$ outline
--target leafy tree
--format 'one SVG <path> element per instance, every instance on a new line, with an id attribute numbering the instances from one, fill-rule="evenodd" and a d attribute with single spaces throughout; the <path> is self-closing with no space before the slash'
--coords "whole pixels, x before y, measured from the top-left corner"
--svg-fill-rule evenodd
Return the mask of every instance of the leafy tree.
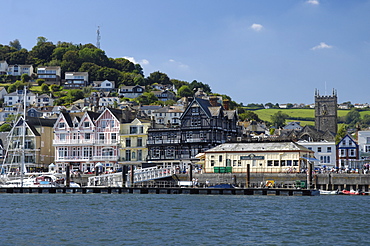
<path id="1" fill-rule="evenodd" d="M 26 49 L 23 49 L 10 53 L 7 59 L 8 63 L 11 64 L 15 65 L 16 64 L 26 64 L 27 59 L 29 54 L 27 50 Z"/>
<path id="2" fill-rule="evenodd" d="M 123 72 L 132 72 L 136 69 L 135 64 L 124 58 L 118 58 L 114 59 L 110 59 L 111 67 Z"/>
<path id="3" fill-rule="evenodd" d="M 41 85 L 41 89 L 42 93 L 49 93 L 50 92 L 49 87 L 48 85 L 44 83 L 44 84 Z"/>
<path id="4" fill-rule="evenodd" d="M 138 97 L 134 100 L 143 105 L 148 105 L 152 104 L 157 101 L 158 101 L 158 98 L 153 94 L 155 93 L 149 92 L 145 92 L 140 96 Z"/>
<path id="5" fill-rule="evenodd" d="M 79 69 L 80 72 L 88 72 L 89 74 L 89 79 L 92 81 L 96 81 L 98 76 L 98 72 L 102 67 L 95 64 L 96 63 L 87 62 L 83 62 L 80 68 Z"/>
<path id="6" fill-rule="evenodd" d="M 40 45 L 46 42 L 47 42 L 47 38 L 43 37 L 44 36 L 39 36 L 37 39 L 37 45 Z"/>
<path id="7" fill-rule="evenodd" d="M 15 41 L 11 41 L 9 42 L 9 46 L 10 46 L 14 48 L 19 51 L 20 50 L 22 49 L 20 42 L 18 39 L 13 40 Z"/>
<path id="8" fill-rule="evenodd" d="M 370 115 L 366 114 L 367 115 L 364 115 L 361 121 L 361 123 L 363 127 L 369 127 L 370 125 Z"/>
<path id="9" fill-rule="evenodd" d="M 287 103 L 287 107 L 285 108 L 289 109 L 293 108 L 294 105 L 291 103 Z"/>
<path id="10" fill-rule="evenodd" d="M 81 60 L 85 62 L 89 62 L 94 63 L 100 66 L 104 66 L 108 65 L 108 61 L 109 61 L 108 57 L 106 56 L 104 51 L 101 50 L 94 47 L 95 48 L 89 48 L 87 47 L 82 49 L 78 52 Z"/>
<path id="11" fill-rule="evenodd" d="M 348 113 L 345 118 L 345 123 L 349 125 L 350 127 L 354 127 L 356 124 L 356 123 L 360 122 L 361 118 L 360 114 L 356 108 L 351 109 Z"/>
<path id="12" fill-rule="evenodd" d="M 346 136 L 347 132 L 346 126 L 342 124 L 341 126 L 340 124 L 340 126 L 337 133 L 335 137 L 335 141 L 337 145 L 338 144 L 342 138 Z"/>
<path id="13" fill-rule="evenodd" d="M 51 42 L 38 42 L 38 45 L 34 46 L 30 52 L 29 51 L 29 55 L 27 59 L 27 63 L 30 63 L 36 66 L 46 64 L 46 63 L 51 61 L 53 52 L 55 48 L 55 45 Z"/>
<path id="14" fill-rule="evenodd" d="M 249 110 L 245 111 L 244 113 L 239 114 L 240 119 L 243 120 L 250 120 L 261 121 L 257 114 L 252 111 L 247 111 Z"/>
<path id="15" fill-rule="evenodd" d="M 50 90 L 53 92 L 59 91 L 60 90 L 60 86 L 53 84 L 50 86 Z"/>
<path id="16" fill-rule="evenodd" d="M 196 88 L 202 88 L 204 92 L 208 94 L 211 93 L 211 89 L 209 85 L 207 84 L 201 83 L 203 82 L 199 82 L 195 80 L 191 82 L 189 87 L 190 87 L 191 90 L 194 90 Z"/>
<path id="17" fill-rule="evenodd" d="M 101 67 L 97 72 L 97 77 L 95 78 L 99 81 L 105 80 L 114 81 L 118 81 L 121 79 L 121 75 L 122 76 L 120 71 L 116 69 L 112 68 L 105 67 Z"/>
<path id="18" fill-rule="evenodd" d="M 167 74 L 157 71 L 152 73 L 146 78 L 147 85 L 151 85 L 155 83 L 166 85 L 171 85 L 172 83 L 167 75 Z"/>
<path id="19" fill-rule="evenodd" d="M 189 83 L 185 81 L 181 81 L 176 79 L 171 79 L 171 81 L 177 90 L 178 89 L 180 88 L 184 85 L 189 85 Z"/>
<path id="20" fill-rule="evenodd" d="M 182 86 L 178 89 L 177 94 L 180 97 L 190 97 L 194 95 L 193 91 L 190 89 L 188 85 L 184 85 Z"/>
<path id="21" fill-rule="evenodd" d="M 9 92 L 7 93 L 15 92 L 17 90 L 23 90 L 25 85 L 27 84 L 20 81 L 16 81 L 16 82 L 10 85 L 7 90 Z"/>
<path id="22" fill-rule="evenodd" d="M 27 74 L 22 74 L 21 77 L 21 81 L 24 82 L 30 82 L 28 81 L 32 78 Z"/>
<path id="23" fill-rule="evenodd" d="M 284 126 L 285 124 L 286 119 L 289 118 L 289 115 L 286 114 L 281 111 L 278 111 L 278 112 L 272 115 L 271 116 L 270 118 L 272 123 L 276 128 L 280 128 Z"/>
<path id="24" fill-rule="evenodd" d="M 84 94 L 82 90 L 78 89 L 72 89 L 68 91 L 65 101 L 67 102 L 65 103 L 71 103 L 79 99 L 83 99 L 84 98 Z"/>
<path id="25" fill-rule="evenodd" d="M 4 125 L 3 123 L 0 127 L 0 132 L 7 132 L 11 130 L 12 128 L 10 124 L 6 123 Z"/>

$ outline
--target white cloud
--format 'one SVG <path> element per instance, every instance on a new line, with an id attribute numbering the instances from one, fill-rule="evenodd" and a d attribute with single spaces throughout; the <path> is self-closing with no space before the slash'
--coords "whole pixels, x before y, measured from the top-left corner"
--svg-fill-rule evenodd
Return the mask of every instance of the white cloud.
<path id="1" fill-rule="evenodd" d="M 264 27 L 260 24 L 253 23 L 255 24 L 253 24 L 249 27 L 255 31 L 257 31 L 257 32 L 262 30 L 263 28 Z"/>
<path id="2" fill-rule="evenodd" d="M 311 49 L 311 50 L 324 49 L 329 49 L 333 47 L 333 46 L 327 44 L 323 42 L 322 41 L 319 45 L 315 46 L 312 48 Z"/>
<path id="3" fill-rule="evenodd" d="M 180 62 L 175 61 L 174 59 L 170 59 L 169 61 L 171 64 L 175 64 L 176 66 L 180 68 L 185 69 L 189 68 L 189 66 Z"/>
<path id="4" fill-rule="evenodd" d="M 306 3 L 314 5 L 319 5 L 319 1 L 317 0 L 308 0 Z"/>
<path id="5" fill-rule="evenodd" d="M 149 61 L 145 59 L 143 59 L 140 61 L 136 61 L 134 57 L 128 57 L 124 56 L 123 58 L 124 58 L 135 64 L 146 65 L 150 64 L 149 63 Z"/>

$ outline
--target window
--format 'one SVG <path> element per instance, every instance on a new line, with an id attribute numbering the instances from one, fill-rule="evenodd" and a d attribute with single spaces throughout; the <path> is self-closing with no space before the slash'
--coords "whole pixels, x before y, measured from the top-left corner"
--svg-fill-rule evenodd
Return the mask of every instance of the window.
<path id="1" fill-rule="evenodd" d="M 85 140 L 90 140 L 90 133 L 85 133 Z"/>
<path id="2" fill-rule="evenodd" d="M 138 133 L 137 128 L 136 126 L 131 126 L 130 129 L 130 134 L 137 134 Z"/>
<path id="3" fill-rule="evenodd" d="M 175 155 L 175 148 L 173 147 L 168 147 L 166 151 L 166 157 L 172 157 L 172 159 Z"/>
<path id="4" fill-rule="evenodd" d="M 104 119 L 102 122 L 102 128 L 106 128 L 106 121 Z"/>
<path id="5" fill-rule="evenodd" d="M 368 145 L 366 146 L 365 147 L 365 152 L 370 152 L 370 146 Z"/>
<path id="6" fill-rule="evenodd" d="M 219 162 L 222 162 L 222 155 L 219 155 Z"/>
<path id="7" fill-rule="evenodd" d="M 279 166 L 279 160 L 274 160 L 274 166 Z"/>
<path id="8" fill-rule="evenodd" d="M 61 128 L 65 128 L 65 123 L 59 123 L 59 126 L 57 127 Z"/>
<path id="9" fill-rule="evenodd" d="M 134 150 L 131 155 L 133 160 L 137 159 L 136 158 L 136 152 Z"/>
<path id="10" fill-rule="evenodd" d="M 272 166 L 273 165 L 273 161 L 272 160 L 268 160 L 267 162 L 267 166 Z"/>
<path id="11" fill-rule="evenodd" d="M 200 117 L 195 117 L 191 118 L 191 126 L 201 126 L 201 121 Z"/>
<path id="12" fill-rule="evenodd" d="M 84 127 L 86 128 L 90 127 L 90 122 L 86 121 L 84 123 Z"/>
<path id="13" fill-rule="evenodd" d="M 126 147 L 131 147 L 131 139 L 130 138 L 126 138 Z"/>
<path id="14" fill-rule="evenodd" d="M 85 158 L 88 157 L 92 157 L 92 147 L 84 147 L 83 150 L 83 155 Z"/>
<path id="15" fill-rule="evenodd" d="M 281 166 L 286 166 L 286 161 L 285 160 L 281 160 L 280 164 L 281 162 Z"/>
<path id="16" fill-rule="evenodd" d="M 158 148 L 154 148 L 152 151 L 152 158 L 157 158 L 155 159 L 160 158 L 160 149 Z"/>
<path id="17" fill-rule="evenodd" d="M 288 166 L 292 166 L 292 160 L 288 160 L 286 161 L 287 165 Z"/>
<path id="18" fill-rule="evenodd" d="M 141 138 L 137 138 L 137 147 L 142 147 L 143 146 L 142 143 L 142 138 L 140 137 Z"/>
<path id="19" fill-rule="evenodd" d="M 126 161 L 131 161 L 131 150 L 126 150 L 125 153 L 125 157 Z"/>
<path id="20" fill-rule="evenodd" d="M 140 161 L 142 160 L 142 150 L 138 150 L 137 153 L 137 160 Z"/>
<path id="21" fill-rule="evenodd" d="M 345 156 L 345 151 L 346 150 L 342 149 L 340 151 L 340 156 L 343 157 Z"/>
<path id="22" fill-rule="evenodd" d="M 112 133 L 111 136 L 112 143 L 115 143 L 117 138 L 117 134 L 116 133 Z"/>
<path id="23" fill-rule="evenodd" d="M 322 152 L 322 148 L 320 147 L 318 147 L 318 152 Z"/>
<path id="24" fill-rule="evenodd" d="M 350 156 L 352 157 L 355 156 L 355 150 L 354 149 L 350 149 L 349 157 Z"/>
<path id="25" fill-rule="evenodd" d="M 327 152 L 330 153 L 332 152 L 332 148 L 331 147 L 327 147 Z"/>
<path id="26" fill-rule="evenodd" d="M 214 160 L 211 160 L 211 166 L 214 166 L 215 162 Z"/>
<path id="27" fill-rule="evenodd" d="M 64 141 L 62 142 L 66 141 L 66 134 L 62 133 L 60 135 L 60 141 Z"/>
<path id="28" fill-rule="evenodd" d="M 233 166 L 235 167 L 237 164 L 237 160 L 233 160 Z"/>
<path id="29" fill-rule="evenodd" d="M 238 165 L 240 168 L 241 164 L 241 160 L 238 160 Z"/>
<path id="30" fill-rule="evenodd" d="M 370 142 L 370 137 L 366 137 L 366 143 L 369 144 Z"/>
<path id="31" fill-rule="evenodd" d="M 99 140 L 104 140 L 105 139 L 104 134 L 105 133 L 99 133 Z"/>

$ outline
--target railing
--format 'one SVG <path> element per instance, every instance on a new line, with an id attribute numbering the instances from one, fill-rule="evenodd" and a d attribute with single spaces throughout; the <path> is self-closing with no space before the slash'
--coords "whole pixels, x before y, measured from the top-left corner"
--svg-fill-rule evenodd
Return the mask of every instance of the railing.
<path id="1" fill-rule="evenodd" d="M 175 173 L 175 168 L 173 167 L 160 168 L 154 167 L 139 169 L 134 170 L 134 183 L 142 182 L 157 179 L 163 178 L 170 177 Z M 98 176 L 90 177 L 88 179 L 88 186 L 107 186 L 122 187 L 122 173 L 116 173 L 114 174 L 107 174 Z M 130 180 L 131 174 L 130 170 L 127 175 L 127 180 Z"/>
<path id="2" fill-rule="evenodd" d="M 163 178 L 173 176 L 171 175 L 175 174 L 175 168 L 173 167 L 163 168 L 152 167 L 148 168 L 138 169 L 134 170 L 134 183 L 146 181 L 150 180 Z M 130 178 L 131 172 L 131 171 L 129 171 L 128 175 Z"/>
<path id="3" fill-rule="evenodd" d="M 57 157 L 56 156 L 55 161 L 106 161 L 116 161 L 120 158 L 117 156 L 93 156 L 89 157 L 79 156 L 65 156 L 63 157 Z"/>
<path id="4" fill-rule="evenodd" d="M 75 139 L 61 140 L 55 140 L 54 138 L 53 143 L 53 145 L 75 145 L 79 144 L 86 145 L 91 145 L 95 144 L 104 145 L 116 145 L 120 142 L 118 140 L 114 139 L 96 140 Z"/>
<path id="5" fill-rule="evenodd" d="M 88 178 L 88 186 L 99 186 L 118 187 L 122 187 L 122 173 L 116 173 L 114 174 L 109 174 L 91 177 Z"/>

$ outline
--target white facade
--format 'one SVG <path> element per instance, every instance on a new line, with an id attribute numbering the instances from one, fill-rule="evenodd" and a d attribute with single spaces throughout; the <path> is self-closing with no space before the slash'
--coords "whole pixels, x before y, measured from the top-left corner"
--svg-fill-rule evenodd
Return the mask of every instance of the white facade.
<path id="1" fill-rule="evenodd" d="M 120 102 L 119 98 L 117 97 L 103 97 L 99 99 L 99 106 L 102 107 L 112 107 L 114 106 L 114 102 L 118 103 L 117 104 L 117 106 Z"/>
<path id="2" fill-rule="evenodd" d="M 30 77 L 33 73 L 33 66 L 31 65 L 12 65 L 8 66 L 8 74 L 10 75 L 17 76 L 21 76 L 23 74 L 28 74 Z"/>
<path id="3" fill-rule="evenodd" d="M 4 60 L 2 61 L 0 61 L 0 74 L 7 74 L 8 66 L 7 62 Z"/>
<path id="4" fill-rule="evenodd" d="M 298 143 L 306 148 L 315 152 L 314 156 L 319 161 L 314 161 L 315 168 L 316 167 L 324 167 L 322 166 L 331 167 L 335 167 L 336 163 L 336 147 L 335 142 L 314 142 L 302 141 L 298 141 Z"/>
<path id="5" fill-rule="evenodd" d="M 370 131 L 359 131 L 358 134 L 358 142 L 360 154 L 360 158 L 362 159 L 370 157 Z"/>
<path id="6" fill-rule="evenodd" d="M 7 106 L 12 106 L 18 103 L 21 103 L 23 100 L 24 94 L 23 96 L 23 91 L 20 90 L 6 95 L 4 97 L 4 104 Z M 36 103 L 36 96 L 34 93 L 30 92 L 28 92 L 26 96 L 26 105 L 28 106 L 32 105 Z"/>

